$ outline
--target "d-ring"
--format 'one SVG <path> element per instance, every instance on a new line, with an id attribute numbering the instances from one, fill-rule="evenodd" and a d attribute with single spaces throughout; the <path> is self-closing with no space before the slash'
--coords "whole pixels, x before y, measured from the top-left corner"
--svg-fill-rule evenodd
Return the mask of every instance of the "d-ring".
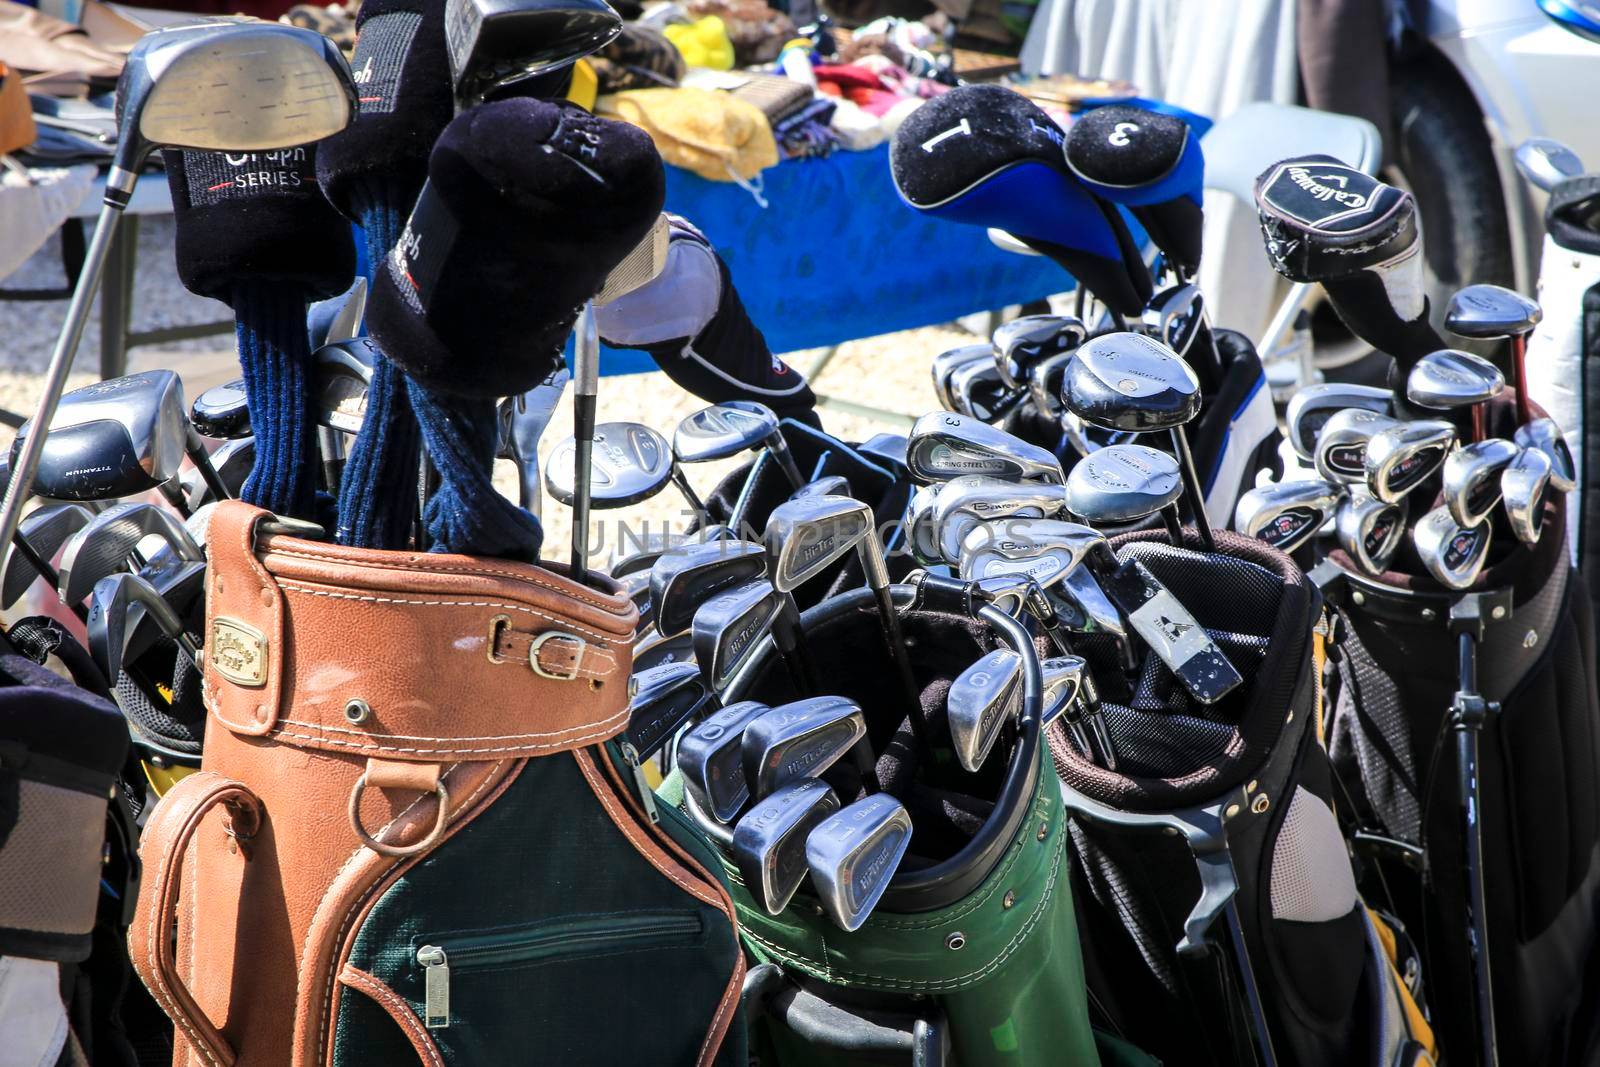
<path id="1" fill-rule="evenodd" d="M 371 850 L 387 856 L 400 857 L 414 855 L 432 848 L 442 836 L 447 823 L 449 797 L 442 780 L 433 787 L 438 799 L 438 812 L 432 829 L 421 841 L 408 845 L 392 845 L 377 840 L 368 833 L 361 822 L 360 805 L 362 795 L 367 784 L 367 776 L 364 772 L 355 783 L 350 799 L 349 816 L 351 826 L 360 841 Z"/>

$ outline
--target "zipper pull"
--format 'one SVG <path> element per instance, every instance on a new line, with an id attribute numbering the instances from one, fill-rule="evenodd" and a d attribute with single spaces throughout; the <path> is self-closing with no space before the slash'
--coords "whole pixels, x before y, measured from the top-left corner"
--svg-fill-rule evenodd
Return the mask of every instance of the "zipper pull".
<path id="1" fill-rule="evenodd" d="M 638 752 L 632 742 L 624 738 L 619 741 L 620 751 L 625 761 L 632 770 L 638 792 L 648 818 L 652 824 L 659 824 L 660 818 L 653 792 L 642 768 Z"/>
<path id="2" fill-rule="evenodd" d="M 416 956 L 417 962 L 424 967 L 425 991 L 424 1022 L 427 1029 L 439 1029 L 448 1028 L 450 1023 L 450 973 L 448 959 L 443 948 L 429 944 L 418 948 Z"/>

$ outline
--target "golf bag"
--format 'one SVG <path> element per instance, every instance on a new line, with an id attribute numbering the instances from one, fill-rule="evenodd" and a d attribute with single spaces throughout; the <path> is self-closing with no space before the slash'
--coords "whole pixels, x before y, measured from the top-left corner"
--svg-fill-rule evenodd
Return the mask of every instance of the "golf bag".
<path id="1" fill-rule="evenodd" d="M 924 585 L 893 587 L 915 676 L 923 682 L 921 706 L 930 740 L 944 733 L 944 699 L 952 678 L 999 641 L 1028 661 L 1021 713 L 976 777 L 962 772 L 952 759 L 922 758 L 911 736 L 905 696 L 884 661 L 883 638 L 868 590 L 845 592 L 803 613 L 808 644 L 828 669 L 827 691 L 849 697 L 864 709 L 880 786 L 907 806 L 914 826 L 910 850 L 866 923 L 850 934 L 832 925 L 807 886 L 776 916 L 766 913 L 726 856 L 725 863 L 747 951 L 759 962 L 746 985 L 745 1008 L 752 1035 L 752 1063 L 771 1065 L 961 1064 L 967 1067 L 1016 1062 L 1099 1063 L 1085 999 L 1058 787 L 1043 760 L 1040 683 L 1032 639 L 1024 627 L 993 607 L 973 608 L 947 589 L 941 597 Z M 775 705 L 798 697 L 768 646 L 726 700 L 755 699 Z M 684 798 L 676 773 L 662 787 L 668 800 L 682 802 L 710 838 L 728 841 L 731 832 Z M 822 775 L 848 804 L 861 782 L 854 768 L 837 765 Z M 1129 1063 L 1146 1061 L 1122 1048 Z"/>
<path id="2" fill-rule="evenodd" d="M 1419 1005 L 1416 972 L 1403 931 L 1371 912 L 1360 897 L 1334 813 L 1334 784 L 1321 738 L 1322 601 L 1313 585 L 1288 557 L 1253 540 L 1219 530 L 1212 554 L 1175 548 L 1159 533 L 1137 532 L 1112 539 L 1119 559 L 1141 561 L 1196 618 L 1241 674 L 1245 683 L 1209 706 L 1196 703 L 1153 654 L 1132 679 L 1120 670 L 1114 641 L 1107 637 L 1086 638 L 1079 647 L 1100 680 L 1101 710 L 1116 751 L 1115 770 L 1085 758 L 1061 725 L 1052 724 L 1047 740 L 1064 787 L 1090 991 L 1112 1031 L 1134 1037 L 1165 1064 L 1390 1065 L 1432 1062 L 1432 1037 Z"/>
<path id="3" fill-rule="evenodd" d="M 1393 908 L 1419 940 L 1434 1004 L 1456 1006 L 1435 1021 L 1446 1056 L 1453 1062 L 1472 1063 L 1481 1038 L 1471 1025 L 1475 970 L 1468 946 L 1471 927 L 1462 795 L 1475 776 L 1485 940 L 1492 979 L 1493 1015 L 1502 1061 L 1529 1065 L 1593 1063 L 1600 1050 L 1600 715 L 1591 606 L 1562 541 L 1561 494 L 1547 496 L 1545 536 L 1531 547 L 1497 533 L 1499 547 L 1467 594 L 1449 593 L 1428 580 L 1390 572 L 1378 580 L 1358 576 L 1340 552 L 1329 559 L 1344 570 L 1324 583 L 1341 610 L 1329 748 L 1343 789 L 1340 800 L 1371 897 Z M 1463 632 L 1476 641 L 1476 686 L 1462 685 L 1458 652 Z M 1469 777 L 1459 752 L 1470 725 L 1476 725 L 1478 773 Z M 1491 415 L 1503 430 L 1510 414 L 1502 404 Z"/>
<path id="4" fill-rule="evenodd" d="M 128 943 L 136 968 L 178 1026 L 176 1063 L 500 1065 L 535 1051 L 563 1064 L 666 1063 L 743 1064 L 744 1036 L 734 1020 L 743 972 L 731 904 L 709 849 L 674 812 L 657 810 L 615 738 L 625 727 L 634 607 L 612 587 L 595 590 L 550 569 L 506 561 L 349 548 L 301 538 L 307 527 L 238 502 L 222 502 L 211 518 L 203 673 L 208 725 L 202 769 L 171 788 L 151 812 L 140 850 L 147 875 Z"/>

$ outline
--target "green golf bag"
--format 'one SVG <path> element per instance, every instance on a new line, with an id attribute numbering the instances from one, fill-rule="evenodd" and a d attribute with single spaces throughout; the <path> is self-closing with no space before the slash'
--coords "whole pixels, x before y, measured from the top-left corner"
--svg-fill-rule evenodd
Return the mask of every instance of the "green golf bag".
<path id="1" fill-rule="evenodd" d="M 1217 531 L 1215 553 L 1201 553 L 1194 533 L 1177 549 L 1161 533 L 1137 532 L 1111 540 L 1121 561 L 1138 560 L 1188 609 L 1244 680 L 1215 703 L 1200 704 L 1153 653 L 1136 672 L 1123 673 L 1113 638 L 1091 635 L 1080 646 L 1100 682 L 1101 711 L 1116 759 L 1088 758 L 1058 721 L 1047 732 L 1048 743 L 1064 786 L 1089 986 L 1103 1024 L 1135 1040 L 1165 1064 L 1395 1065 L 1432 1062 L 1432 1036 L 1419 1004 L 1418 971 L 1403 931 L 1373 914 L 1360 897 L 1336 816 L 1334 781 L 1320 735 L 1323 608 L 1317 589 L 1288 557 L 1249 538 Z"/>
<path id="2" fill-rule="evenodd" d="M 1048 768 L 1040 727 L 1041 685 L 1036 649 L 1026 627 L 994 607 L 970 604 L 962 582 L 892 586 L 920 694 L 929 752 L 923 754 L 912 737 L 905 696 L 887 663 L 871 594 L 863 589 L 840 594 L 805 612 L 802 620 L 817 662 L 828 664 L 827 689 L 858 702 L 865 714 L 879 784 L 908 808 L 914 826 L 909 850 L 870 918 L 852 934 L 832 925 L 807 883 L 777 917 L 756 903 L 726 851 L 725 864 L 747 951 L 757 962 L 746 981 L 744 1001 L 754 1064 L 838 1066 L 873 1063 L 1001 1065 L 1148 1061 L 1114 1040 L 1097 1049 L 1084 989 L 1059 788 Z M 976 775 L 961 770 L 945 739 L 944 702 L 952 678 L 998 643 L 1021 652 L 1025 663 L 1021 709 Z M 726 696 L 775 705 L 798 697 L 768 643 Z M 663 787 L 712 839 L 728 845 L 732 831 L 701 811 L 673 775 Z M 847 804 L 860 792 L 860 774 L 839 764 L 823 774 Z"/>

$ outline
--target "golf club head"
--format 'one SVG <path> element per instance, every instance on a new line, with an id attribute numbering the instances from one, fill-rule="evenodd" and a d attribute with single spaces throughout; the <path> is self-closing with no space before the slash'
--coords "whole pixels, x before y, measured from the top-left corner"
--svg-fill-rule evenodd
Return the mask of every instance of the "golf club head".
<path id="1" fill-rule="evenodd" d="M 977 772 L 998 739 L 1007 720 L 1020 713 L 1023 678 L 1023 660 L 1014 650 L 1000 648 L 986 654 L 960 674 L 952 683 L 947 696 L 947 719 L 953 748 L 962 767 L 970 772 Z"/>
<path id="2" fill-rule="evenodd" d="M 1069 723 L 1075 723 L 1098 708 L 1099 700 L 1097 687 L 1087 661 L 1077 655 L 1062 655 L 1041 660 L 1042 698 L 1043 713 L 1040 725 L 1046 726 L 1057 718 L 1065 717 Z"/>
<path id="3" fill-rule="evenodd" d="M 681 463 L 699 463 L 721 459 L 768 445 L 774 437 L 780 434 L 778 416 L 769 408 L 756 402 L 732 401 L 705 408 L 684 418 L 674 432 L 673 449 Z"/>
<path id="4" fill-rule="evenodd" d="M 190 418 L 197 432 L 208 438 L 230 440 L 250 436 L 251 430 L 247 398 L 243 378 L 237 378 L 206 390 L 192 403 Z"/>
<path id="5" fill-rule="evenodd" d="M 1505 387 L 1505 377 L 1491 362 L 1471 353 L 1453 349 L 1445 349 L 1426 355 L 1415 364 L 1407 375 L 1406 394 L 1411 403 L 1434 410 L 1454 410 L 1486 402 L 1499 394 Z"/>
<path id="6" fill-rule="evenodd" d="M 324 345 L 313 353 L 311 366 L 313 409 L 318 425 L 352 435 L 359 433 L 363 423 L 373 369 L 381 353 L 376 344 L 367 338 L 354 338 Z"/>
<path id="7" fill-rule="evenodd" d="M 1536 448 L 1521 448 L 1513 460 L 1506 466 L 1501 475 L 1500 489 L 1509 524 L 1517 539 L 1526 544 L 1535 544 L 1541 538 L 1544 520 L 1544 502 L 1553 482 L 1552 474 L 1553 466 L 1545 453 Z"/>
<path id="8" fill-rule="evenodd" d="M 207 568 L 205 562 L 181 560 L 164 548 L 138 575 L 150 584 L 181 620 L 189 615 L 203 593 Z M 128 609 L 123 656 L 124 662 L 135 662 L 161 638 L 170 636 L 157 621 L 151 618 L 140 603 L 132 603 Z"/>
<path id="9" fill-rule="evenodd" d="M 993 346 L 986 343 L 974 343 L 947 350 L 934 357 L 930 369 L 935 393 L 941 406 L 948 410 L 955 410 L 956 403 L 949 389 L 951 376 L 959 368 L 973 363 L 991 362 L 996 358 Z"/>
<path id="10" fill-rule="evenodd" d="M 595 426 L 590 473 L 591 507 L 602 510 L 626 507 L 657 495 L 672 480 L 673 456 L 664 436 L 640 423 L 612 422 Z M 575 477 L 576 439 L 568 436 L 552 451 L 545 469 L 545 486 L 550 495 L 562 504 L 572 506 L 576 493 Z"/>
<path id="11" fill-rule="evenodd" d="M 356 91 L 345 59 L 331 39 L 308 29 L 252 19 L 208 19 L 155 30 L 135 42 L 125 62 L 116 93 L 119 139 L 113 166 L 133 175 L 156 147 L 242 152 L 271 150 L 313 143 L 345 128 L 356 114 Z"/>
<path id="12" fill-rule="evenodd" d="M 875 516 L 868 504 L 846 497 L 815 497 L 788 501 L 776 508 L 769 517 L 765 533 L 765 542 L 772 584 L 782 592 L 790 593 L 826 570 L 841 557 L 870 540 L 876 546 Z M 861 551 L 865 568 L 872 551 Z M 881 561 L 881 546 L 877 550 Z"/>
<path id="13" fill-rule="evenodd" d="M 745 781 L 757 801 L 786 785 L 804 778 L 815 778 L 846 756 L 866 735 L 865 719 L 859 705 L 841 696 L 818 696 L 775 707 L 746 726 L 741 746 Z"/>
<path id="14" fill-rule="evenodd" d="M 53 417 L 32 491 L 42 496 L 66 500 L 99 500 L 141 493 L 169 482 L 179 471 L 190 431 L 181 382 L 171 370 L 152 370 L 88 385 L 64 394 Z M 19 429 L 10 454 L 12 467 L 33 424 L 31 419 Z"/>
<path id="15" fill-rule="evenodd" d="M 363 275 L 357 275 L 353 283 L 345 292 L 310 305 L 307 316 L 310 341 L 313 351 L 331 343 L 355 338 L 359 335 L 364 318 L 368 289 L 368 279 Z"/>
<path id="16" fill-rule="evenodd" d="M 1101 449 L 1082 459 L 1074 466 L 1067 480 L 1067 511 L 1085 522 L 1096 525 L 1129 523 L 1147 517 L 1175 503 L 1184 490 L 1177 460 L 1169 454 L 1143 445 L 1116 445 Z"/>
<path id="17" fill-rule="evenodd" d="M 1320 383 L 1300 387 L 1289 400 L 1286 411 L 1287 437 L 1295 453 L 1308 464 L 1314 462 L 1317 442 L 1327 422 L 1341 410 L 1358 409 L 1385 416 L 1391 415 L 1392 393 L 1389 389 L 1345 383 Z M 1356 462 L 1352 469 L 1361 467 L 1361 462 Z"/>
<path id="18" fill-rule="evenodd" d="M 1236 507 L 1234 524 L 1236 530 L 1287 553 L 1292 552 L 1311 538 L 1334 513 L 1344 492 L 1342 485 L 1322 480 L 1286 482 L 1255 488 L 1242 495 Z"/>
<path id="19" fill-rule="evenodd" d="M 1576 485 L 1575 463 L 1569 446 L 1558 424 L 1550 417 L 1542 417 L 1518 427 L 1513 436 L 1514 442 L 1526 448 L 1535 448 L 1544 453 L 1551 464 L 1550 487 L 1559 492 L 1570 492 Z"/>
<path id="20" fill-rule="evenodd" d="M 701 809 L 722 824 L 731 823 L 749 800 L 749 795 L 742 757 L 742 741 L 745 728 L 753 721 L 770 710 L 767 705 L 754 701 L 742 701 L 711 713 L 682 736 L 677 747 L 676 763 L 686 788 Z"/>
<path id="21" fill-rule="evenodd" d="M 1023 389 L 1031 367 L 1053 356 L 1074 350 L 1086 339 L 1087 332 L 1082 322 L 1074 316 L 1047 314 L 1021 316 L 1000 325 L 992 335 L 993 359 L 1001 381 L 1008 390 Z"/>
<path id="22" fill-rule="evenodd" d="M 1315 469 L 1324 480 L 1346 484 L 1360 484 L 1366 481 L 1366 458 L 1369 441 L 1378 433 L 1400 425 L 1399 421 L 1384 414 L 1362 408 L 1348 408 L 1328 418 L 1316 440 L 1313 458 Z"/>
<path id="23" fill-rule="evenodd" d="M 91 521 L 95 513 L 81 504 L 62 502 L 43 504 L 28 514 L 19 524 L 17 536 L 21 538 L 46 562 L 52 560 L 65 542 Z M 41 575 L 34 565 L 11 546 L 7 546 L 0 564 L 0 607 L 10 609 Z"/>
<path id="24" fill-rule="evenodd" d="M 1019 404 L 1025 395 L 1022 390 L 1008 387 L 1003 380 L 1000 371 L 992 361 L 969 363 L 957 368 L 952 372 L 947 389 L 957 412 L 992 424 L 1000 421 Z"/>
<path id="25" fill-rule="evenodd" d="M 651 758 L 688 723 L 712 706 L 713 699 L 694 663 L 670 663 L 632 674 L 627 735 L 642 760 Z"/>
<path id="26" fill-rule="evenodd" d="M 1092 554 L 1109 552 L 1104 534 L 1078 523 L 1051 519 L 1019 519 L 977 526 L 969 530 L 961 546 L 958 573 L 963 580 L 980 581 L 1010 575 L 1028 577 L 1043 590 L 1055 586 Z"/>
<path id="27" fill-rule="evenodd" d="M 1473 527 L 1463 527 L 1454 520 L 1447 507 L 1440 506 L 1427 513 L 1414 525 L 1412 537 L 1419 557 L 1434 579 L 1449 589 L 1458 591 L 1470 587 L 1476 579 L 1486 558 L 1492 535 L 1492 525 L 1486 522 Z"/>
<path id="28" fill-rule="evenodd" d="M 1207 320 L 1203 295 L 1197 285 L 1187 282 L 1172 286 L 1153 297 L 1141 315 L 1141 324 L 1148 335 L 1181 358 L 1186 358 L 1195 340 L 1202 332 Z"/>
<path id="29" fill-rule="evenodd" d="M 1483 441 L 1465 445 L 1448 456 L 1443 465 L 1442 497 L 1454 520 L 1462 526 L 1475 526 L 1487 518 L 1501 501 L 1501 475 L 1522 449 L 1508 440 L 1491 438 Z"/>
<path id="30" fill-rule="evenodd" d="M 1087 567 L 1078 567 L 1067 572 L 1053 593 L 1068 602 L 1081 618 L 1075 628 L 1087 633 L 1104 633 L 1125 642 L 1127 634 L 1127 625 L 1121 612 L 1108 596 L 1100 583 Z M 1090 549 L 1091 553 L 1099 553 L 1112 559 L 1111 550 L 1107 547 Z"/>
<path id="31" fill-rule="evenodd" d="M 1522 142 L 1515 151 L 1516 166 L 1525 179 L 1547 194 L 1564 180 L 1582 175 L 1584 171 L 1582 161 L 1574 151 L 1560 141 L 1544 137 L 1533 137 Z"/>
<path id="32" fill-rule="evenodd" d="M 127 572 L 105 576 L 93 585 L 86 627 L 90 654 L 105 677 L 113 682 L 121 675 L 124 652 L 132 625 L 139 620 L 129 618 L 131 605 L 138 603 L 150 619 L 168 636 L 177 637 L 183 633 L 181 622 L 172 608 L 147 580 Z"/>
<path id="33" fill-rule="evenodd" d="M 827 475 L 808 483 L 791 493 L 789 499 L 803 499 L 824 496 L 847 496 L 851 493 L 848 479 L 841 475 Z"/>
<path id="34" fill-rule="evenodd" d="M 960 562 L 964 538 L 976 525 L 1009 518 L 1051 518 L 1061 513 L 1066 507 L 1066 488 L 1061 485 L 1037 482 L 1009 482 L 978 475 L 955 478 L 944 484 L 930 517 L 937 530 L 939 552 L 944 562 L 954 566 Z"/>
<path id="35" fill-rule="evenodd" d="M 1538 303 L 1508 288 L 1490 284 L 1474 284 L 1459 290 L 1453 295 L 1446 310 L 1445 328 L 1457 336 L 1473 339 L 1496 339 L 1529 334 L 1542 320 L 1542 310 Z"/>
<path id="36" fill-rule="evenodd" d="M 727 689 L 738 672 L 749 660 L 783 608 L 785 600 L 765 579 L 757 579 L 712 596 L 696 610 L 691 626 L 694 656 L 711 690 L 719 694 Z"/>
<path id="37" fill-rule="evenodd" d="M 1027 373 L 1027 387 L 1035 406 L 1042 415 L 1058 415 L 1062 410 L 1061 399 L 1065 375 L 1074 358 L 1074 352 L 1068 351 L 1047 358 L 1029 367 Z"/>
<path id="38" fill-rule="evenodd" d="M 255 438 L 247 436 L 227 441 L 210 453 L 210 461 L 214 470 L 229 492 L 236 498 L 254 465 L 256 449 Z M 179 477 L 190 512 L 194 512 L 213 500 L 213 495 L 198 469 L 185 469 Z"/>
<path id="39" fill-rule="evenodd" d="M 183 560 L 203 560 L 203 551 L 177 516 L 170 511 L 148 503 L 123 502 L 98 514 L 67 540 L 58 571 L 60 583 L 58 591 L 61 601 L 66 604 L 80 603 L 102 579 L 126 568 L 127 562 L 140 542 L 150 536 L 158 536 Z"/>
<path id="40" fill-rule="evenodd" d="M 447 0 L 445 11 L 446 41 L 456 98 L 462 109 L 510 86 L 566 66 L 602 48 L 621 32 L 621 17 L 602 0 Z"/>
<path id="41" fill-rule="evenodd" d="M 912 816 L 898 800 L 882 792 L 866 797 L 828 816 L 814 827 L 806 838 L 807 865 L 823 908 L 833 922 L 845 931 L 857 931 L 865 922 L 885 892 L 909 846 L 912 834 Z"/>
<path id="42" fill-rule="evenodd" d="M 963 475 L 980 474 L 1011 481 L 1034 479 L 1059 484 L 1064 482 L 1060 463 L 1050 451 L 1022 440 L 979 420 L 950 411 L 927 413 L 917 420 L 908 438 L 907 464 L 913 479 L 923 484 L 944 481 Z"/>
<path id="43" fill-rule="evenodd" d="M 762 545 L 740 540 L 684 544 L 663 553 L 650 568 L 649 583 L 658 631 L 669 636 L 689 629 L 701 604 L 723 590 L 762 578 L 767 572 L 767 555 Z"/>
<path id="44" fill-rule="evenodd" d="M 902 521 L 906 532 L 906 541 L 913 558 L 924 566 L 934 566 L 944 562 L 934 514 L 944 484 L 920 485 L 913 490 Z"/>
<path id="45" fill-rule="evenodd" d="M 1446 460 L 1456 442 L 1456 429 L 1451 423 L 1441 420 L 1419 420 L 1399 424 L 1373 435 L 1367 445 L 1365 459 L 1367 484 L 1374 496 L 1388 503 L 1395 503 L 1436 472 Z"/>
<path id="46" fill-rule="evenodd" d="M 734 829 L 732 847 L 733 859 L 750 894 L 769 915 L 780 915 L 800 886 L 807 872 L 805 842 L 813 828 L 839 808 L 839 801 L 830 787 L 817 779 L 806 779 L 783 787 L 757 803 L 740 818 Z"/>
<path id="47" fill-rule="evenodd" d="M 1141 432 L 1179 427 L 1191 421 L 1200 411 L 1201 385 L 1193 369 L 1162 343 L 1140 333 L 1121 332 L 1101 335 L 1084 343 L 1067 369 L 1063 386 L 1063 401 L 1072 412 L 1090 424 L 1108 429 Z"/>
<path id="48" fill-rule="evenodd" d="M 695 661 L 692 635 L 687 633 L 667 636 L 654 631 L 637 638 L 633 652 L 633 671 L 639 672 L 672 663 L 691 663 Z"/>
<path id="49" fill-rule="evenodd" d="M 1370 575 L 1379 575 L 1386 572 L 1406 534 L 1407 505 L 1404 500 L 1397 503 L 1385 503 L 1361 489 L 1354 489 L 1340 505 L 1335 516 L 1336 535 L 1340 546 L 1362 571 Z"/>

